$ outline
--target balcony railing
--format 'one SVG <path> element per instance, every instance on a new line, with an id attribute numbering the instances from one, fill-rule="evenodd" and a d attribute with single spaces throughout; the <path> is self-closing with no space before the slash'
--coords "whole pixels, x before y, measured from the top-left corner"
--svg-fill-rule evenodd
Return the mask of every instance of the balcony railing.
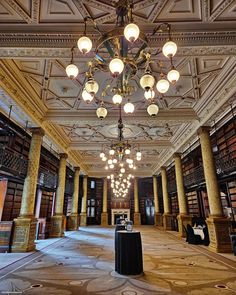
<path id="1" fill-rule="evenodd" d="M 38 184 L 44 187 L 51 188 L 56 188 L 57 184 L 57 174 L 55 174 L 44 168 L 45 167 L 40 166 L 39 170 L 38 179 Z"/>
<path id="2" fill-rule="evenodd" d="M 224 174 L 229 174 L 232 172 L 236 171 L 236 150 L 234 151 L 229 151 L 229 153 L 222 155 L 220 154 L 216 156 L 215 157 L 216 168 L 217 174 L 221 175 Z"/>
<path id="3" fill-rule="evenodd" d="M 13 150 L 6 146 L 0 146 L 0 170 L 22 178 L 25 178 L 26 174 L 27 174 L 28 160 L 24 158 L 21 154 Z"/>
<path id="4" fill-rule="evenodd" d="M 192 172 L 187 175 L 184 176 L 184 185 L 187 187 L 191 186 L 196 185 L 204 181 L 205 181 L 204 175 L 203 166 L 200 165 L 200 166 L 195 167 Z"/>

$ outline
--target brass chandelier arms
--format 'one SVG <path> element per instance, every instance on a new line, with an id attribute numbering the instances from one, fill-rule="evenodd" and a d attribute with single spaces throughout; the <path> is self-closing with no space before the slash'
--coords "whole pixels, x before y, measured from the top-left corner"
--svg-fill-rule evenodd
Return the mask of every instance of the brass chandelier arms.
<path id="1" fill-rule="evenodd" d="M 117 22 L 115 26 L 111 31 L 103 33 L 98 27 L 95 21 L 90 17 L 84 18 L 84 35 L 78 39 L 77 45 L 80 51 L 85 55 L 90 52 L 93 46 L 91 39 L 87 35 L 87 23 L 92 22 L 94 29 L 101 35 L 96 44 L 95 55 L 93 59 L 88 62 L 87 80 L 84 86 L 82 93 L 83 100 L 89 103 L 93 100 L 101 87 L 95 79 L 94 75 L 96 71 L 108 72 L 119 87 L 114 86 L 111 90 L 114 94 L 112 100 L 115 105 L 120 105 L 125 98 L 127 101 L 124 105 L 124 111 L 129 114 L 133 113 L 135 108 L 131 100 L 132 96 L 137 90 L 136 85 L 144 90 L 144 96 L 148 103 L 147 111 L 151 117 L 157 115 L 159 108 L 155 101 L 156 94 L 154 89 L 156 85 L 157 92 L 161 95 L 169 90 L 170 85 L 176 83 L 180 76 L 173 64 L 173 57 L 177 51 L 177 45 L 172 41 L 171 34 L 171 26 L 167 23 L 163 23 L 154 28 L 152 34 L 153 35 L 157 32 L 161 32 L 166 31 L 168 35 L 168 40 L 162 48 L 162 52 L 169 64 L 168 73 L 163 70 L 162 62 L 158 61 L 160 72 L 157 77 L 152 74 L 151 64 L 154 63 L 148 44 L 148 38 L 134 21 L 133 16 L 133 9 L 134 5 L 133 1 L 127 0 L 119 0 L 116 5 Z M 66 67 L 67 76 L 73 79 L 79 74 L 79 68 L 74 64 L 73 57 L 73 47 L 71 64 Z M 100 105 L 96 112 L 97 116 L 102 119 L 106 117 L 108 112 L 106 108 L 102 97 Z M 102 47 L 108 55 L 101 52 Z M 142 75 L 139 81 L 140 74 Z"/>

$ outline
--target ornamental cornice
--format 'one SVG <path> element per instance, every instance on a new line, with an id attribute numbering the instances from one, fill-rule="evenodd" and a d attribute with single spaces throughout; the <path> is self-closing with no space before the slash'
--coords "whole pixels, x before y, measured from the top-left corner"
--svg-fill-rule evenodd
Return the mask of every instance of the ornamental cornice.
<path id="1" fill-rule="evenodd" d="M 76 44 L 78 39 L 82 34 L 64 33 L 59 34 L 55 33 L 0 33 L 0 47 L 10 47 L 15 48 L 20 47 L 53 48 L 66 48 L 70 48 Z M 178 44 L 180 48 L 188 46 L 201 46 L 234 45 L 235 47 L 236 41 L 236 31 L 216 31 L 212 32 L 206 31 L 202 31 L 200 32 L 176 32 L 172 34 L 172 39 Z M 167 38 L 166 34 L 157 34 L 154 36 L 148 36 L 150 47 L 155 48 L 165 42 Z M 95 44 L 99 35 L 93 34 L 89 35 L 93 42 Z"/>

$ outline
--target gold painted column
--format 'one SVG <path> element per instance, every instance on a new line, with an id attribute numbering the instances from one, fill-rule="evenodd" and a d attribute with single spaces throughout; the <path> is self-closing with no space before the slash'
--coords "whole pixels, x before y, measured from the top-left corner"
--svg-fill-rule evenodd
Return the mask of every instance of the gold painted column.
<path id="1" fill-rule="evenodd" d="M 86 175 L 84 175 L 83 180 L 83 194 L 81 210 L 80 217 L 80 225 L 82 226 L 86 226 L 87 224 L 87 188 L 88 176 Z"/>
<path id="2" fill-rule="evenodd" d="M 184 228 L 184 225 L 186 228 L 187 224 L 191 224 L 192 220 L 191 216 L 188 213 L 187 199 L 186 199 L 184 186 L 184 182 L 182 169 L 181 156 L 178 152 L 174 154 L 175 168 L 176 184 L 177 188 L 177 192 L 179 209 L 179 215 L 177 216 L 178 222 L 179 233 L 181 237 L 185 237 L 186 235 Z"/>
<path id="3" fill-rule="evenodd" d="M 172 216 L 170 212 L 170 208 L 168 192 L 167 185 L 167 178 L 166 167 L 161 167 L 162 188 L 163 198 L 164 209 L 163 220 L 163 225 L 165 230 L 171 230 L 172 228 L 172 224 L 171 226 L 172 220 Z"/>
<path id="4" fill-rule="evenodd" d="M 60 154 L 60 159 L 58 177 L 58 182 L 56 194 L 55 207 L 54 216 L 51 217 L 51 229 L 49 235 L 51 237 L 62 237 L 64 236 L 65 226 L 65 217 L 63 213 L 64 199 L 65 186 L 66 176 L 66 164 L 67 154 Z"/>
<path id="5" fill-rule="evenodd" d="M 138 179 L 136 176 L 134 179 L 134 225 L 140 225 L 141 223 L 141 215 L 139 211 L 139 204 L 138 187 Z"/>
<path id="6" fill-rule="evenodd" d="M 106 176 L 103 180 L 103 207 L 101 217 L 101 224 L 102 226 L 106 226 L 108 225 L 108 221 L 107 204 L 107 179 Z"/>
<path id="7" fill-rule="evenodd" d="M 153 175 L 153 186 L 154 202 L 155 213 L 154 218 L 154 224 L 157 226 L 162 226 L 162 214 L 160 212 L 159 202 L 158 195 L 158 189 L 157 176 Z"/>
<path id="8" fill-rule="evenodd" d="M 35 250 L 35 243 L 34 243 L 36 232 L 36 227 L 37 221 L 34 215 L 34 209 L 38 176 L 40 156 L 42 141 L 44 135 L 44 131 L 40 128 L 32 128 L 32 135 L 29 153 L 29 159 L 27 173 L 24 183 L 21 205 L 20 214 L 18 218 L 14 219 L 14 230 L 12 248 L 12 252 L 26 252 Z"/>
<path id="9" fill-rule="evenodd" d="M 209 249 L 215 252 L 232 252 L 229 233 L 229 221 L 223 215 L 220 193 L 217 180 L 216 168 L 215 165 L 210 138 L 210 127 L 201 127 L 198 131 L 199 136 L 200 140 L 203 164 L 204 173 L 206 184 L 208 198 L 210 211 L 210 215 L 207 219 L 207 223 L 208 227 L 210 242 Z"/>
<path id="10" fill-rule="evenodd" d="M 74 231 L 78 230 L 79 222 L 78 206 L 79 196 L 79 181 L 80 169 L 79 167 L 75 167 L 74 178 L 74 183 L 72 201 L 72 208 L 71 213 L 68 217 L 67 223 L 68 221 L 67 227 L 69 231 Z"/>

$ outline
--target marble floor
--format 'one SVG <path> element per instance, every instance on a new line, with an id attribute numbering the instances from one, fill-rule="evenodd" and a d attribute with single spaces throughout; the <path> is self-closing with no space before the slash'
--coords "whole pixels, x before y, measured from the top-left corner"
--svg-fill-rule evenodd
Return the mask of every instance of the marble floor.
<path id="1" fill-rule="evenodd" d="M 64 295 L 75 294 L 124 295 L 163 294 L 212 295 L 219 294 L 224 295 L 236 294 L 236 265 L 235 261 L 208 251 L 202 247 L 189 245 L 170 233 L 161 231 L 151 226 L 144 226 L 135 229 L 141 231 L 144 263 L 144 275 L 140 277 L 127 277 L 116 274 L 114 270 L 114 228 L 90 227 L 83 227 L 77 232 L 68 232 L 65 238 L 48 241 L 46 247 L 42 247 L 41 242 L 39 251 L 19 258 L 14 262 L 0 269 L 0 294 L 57 294 Z M 0 266 L 2 256 L 0 254 Z"/>

